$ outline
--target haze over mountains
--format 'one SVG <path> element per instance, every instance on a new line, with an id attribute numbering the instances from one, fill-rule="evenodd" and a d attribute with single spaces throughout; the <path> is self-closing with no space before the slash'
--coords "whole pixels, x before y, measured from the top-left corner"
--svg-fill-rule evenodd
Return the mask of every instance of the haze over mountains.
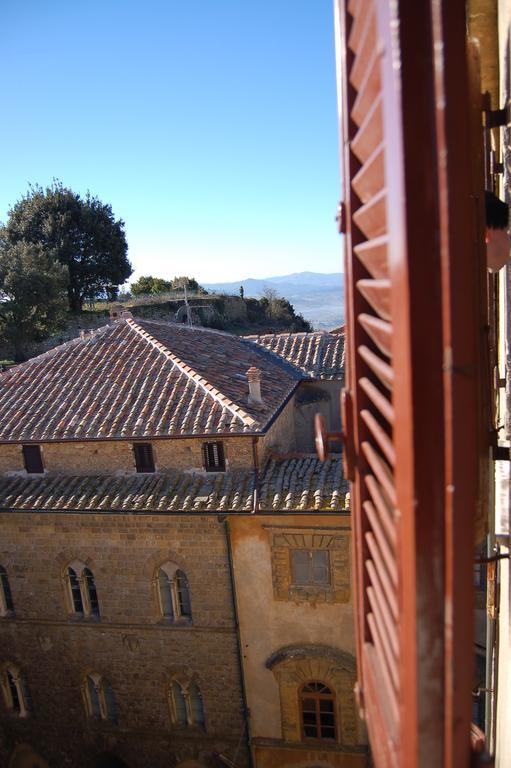
<path id="1" fill-rule="evenodd" d="M 246 297 L 254 297 L 259 298 L 267 287 L 275 289 L 279 295 L 287 299 L 294 307 L 297 313 L 301 313 L 317 329 L 329 329 L 344 323 L 344 278 L 343 273 L 319 273 L 307 271 L 287 275 L 270 277 L 262 279 L 249 278 L 239 281 L 216 283 L 202 283 L 206 289 L 235 295 L 239 295 L 239 289 L 242 284 Z"/>

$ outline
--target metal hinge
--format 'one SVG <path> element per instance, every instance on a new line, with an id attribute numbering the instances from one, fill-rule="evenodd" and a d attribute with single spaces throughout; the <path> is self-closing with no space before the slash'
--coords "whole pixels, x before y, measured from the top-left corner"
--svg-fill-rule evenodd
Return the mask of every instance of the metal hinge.
<path id="1" fill-rule="evenodd" d="M 484 109 L 483 112 L 484 128 L 489 129 L 508 126 L 511 122 L 511 114 L 510 101 L 501 109 L 494 110 L 488 109 Z"/>
<path id="2" fill-rule="evenodd" d="M 337 213 L 335 219 L 337 223 L 338 231 L 341 235 L 346 233 L 346 206 L 344 201 L 339 201 L 337 209 Z"/>

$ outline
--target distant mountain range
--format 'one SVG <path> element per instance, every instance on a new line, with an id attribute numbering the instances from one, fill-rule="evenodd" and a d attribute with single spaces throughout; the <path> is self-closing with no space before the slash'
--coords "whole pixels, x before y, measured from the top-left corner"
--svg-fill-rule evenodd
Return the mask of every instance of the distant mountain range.
<path id="1" fill-rule="evenodd" d="M 287 275 L 270 277 L 262 279 L 249 278 L 239 281 L 219 283 L 202 283 L 206 289 L 221 293 L 239 295 L 240 286 L 243 286 L 245 296 L 259 298 L 267 287 L 273 288 L 293 305 L 297 313 L 301 313 L 317 329 L 327 329 L 335 327 L 344 322 L 344 273 L 318 273 L 306 271 Z"/>

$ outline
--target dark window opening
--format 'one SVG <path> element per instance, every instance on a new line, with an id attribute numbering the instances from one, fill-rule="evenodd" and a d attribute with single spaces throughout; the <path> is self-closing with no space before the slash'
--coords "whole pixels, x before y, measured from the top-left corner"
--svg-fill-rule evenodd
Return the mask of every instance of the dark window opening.
<path id="1" fill-rule="evenodd" d="M 330 558 L 328 550 L 297 550 L 291 550 L 292 582 L 296 585 L 304 585 L 327 586 L 331 584 L 330 565 Z"/>
<path id="2" fill-rule="evenodd" d="M 95 583 L 94 577 L 92 573 L 89 569 L 84 569 L 83 574 L 89 598 L 90 610 L 91 615 L 98 616 L 100 615 L 98 598 Z"/>
<path id="3" fill-rule="evenodd" d="M 225 471 L 225 460 L 224 447 L 222 442 L 219 441 L 215 442 L 203 443 L 204 463 L 205 469 L 208 471 Z"/>
<path id="4" fill-rule="evenodd" d="M 175 575 L 180 616 L 191 617 L 191 606 L 188 582 L 186 576 L 182 571 L 178 570 Z"/>
<path id="5" fill-rule="evenodd" d="M 40 474 L 44 472 L 44 470 L 40 446 L 36 445 L 24 445 L 22 448 L 25 467 L 26 471 L 31 474 Z"/>
<path id="6" fill-rule="evenodd" d="M 74 612 L 78 614 L 83 614 L 84 612 L 83 604 L 79 580 L 77 575 L 73 568 L 69 567 L 68 570 L 68 575 L 71 592 L 73 603 Z"/>
<path id="7" fill-rule="evenodd" d="M 13 676 L 11 672 L 7 670 L 7 679 L 12 701 L 12 709 L 19 713 L 21 710 L 21 706 L 17 686 Z"/>
<path id="8" fill-rule="evenodd" d="M 335 698 L 333 692 L 324 684 L 320 682 L 311 682 L 301 687 L 300 698 L 303 738 L 309 738 L 327 740 L 336 740 Z"/>
<path id="9" fill-rule="evenodd" d="M 151 473 L 155 472 L 155 469 L 152 444 L 148 443 L 135 443 L 133 447 L 135 458 L 137 472 L 144 473 Z"/>
<path id="10" fill-rule="evenodd" d="M 5 612 L 14 612 L 14 605 L 12 595 L 8 578 L 7 573 L 4 567 L 0 565 L 0 587 L 2 591 L 5 608 Z"/>

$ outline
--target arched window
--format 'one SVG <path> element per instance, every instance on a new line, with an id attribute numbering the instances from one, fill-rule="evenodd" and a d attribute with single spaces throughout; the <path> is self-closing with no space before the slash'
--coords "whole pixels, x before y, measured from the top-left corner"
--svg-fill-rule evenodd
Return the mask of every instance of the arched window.
<path id="1" fill-rule="evenodd" d="M 88 717 L 96 720 L 109 721 L 116 724 L 118 720 L 116 701 L 111 684 L 97 673 L 90 673 L 86 676 L 83 688 L 86 710 Z"/>
<path id="2" fill-rule="evenodd" d="M 169 688 L 171 709 L 171 717 L 174 724 L 184 727 L 195 726 L 205 728 L 205 720 L 202 696 L 199 687 L 195 682 L 185 683 L 173 680 Z"/>
<path id="3" fill-rule="evenodd" d="M 12 713 L 20 717 L 26 717 L 30 710 L 30 698 L 25 678 L 17 667 L 11 664 L 7 664 L 3 666 L 0 679 L 5 706 Z"/>
<path id="4" fill-rule="evenodd" d="M 303 685 L 300 690 L 300 704 L 302 728 L 302 735 L 306 739 L 336 740 L 335 696 L 331 689 L 323 683 L 318 681 L 313 681 Z"/>
<path id="5" fill-rule="evenodd" d="M 7 616 L 14 613 L 14 605 L 11 591 L 6 569 L 0 565 L 0 616 Z"/>
<path id="6" fill-rule="evenodd" d="M 161 615 L 164 619 L 170 620 L 185 619 L 191 619 L 191 605 L 189 587 L 187 578 L 184 572 L 177 568 L 177 566 L 171 563 L 166 563 L 158 568 L 155 581 L 157 586 L 159 606 Z"/>
<path id="7" fill-rule="evenodd" d="M 193 723 L 200 726 L 204 726 L 205 720 L 202 696 L 199 688 L 196 683 L 192 682 L 188 688 L 191 714 Z"/>
<path id="8" fill-rule="evenodd" d="M 100 614 L 98 596 L 94 576 L 91 570 L 82 563 L 78 562 L 73 562 L 66 568 L 64 579 L 66 586 L 69 610 L 71 614 L 84 617 L 95 617 L 99 618 Z"/>

